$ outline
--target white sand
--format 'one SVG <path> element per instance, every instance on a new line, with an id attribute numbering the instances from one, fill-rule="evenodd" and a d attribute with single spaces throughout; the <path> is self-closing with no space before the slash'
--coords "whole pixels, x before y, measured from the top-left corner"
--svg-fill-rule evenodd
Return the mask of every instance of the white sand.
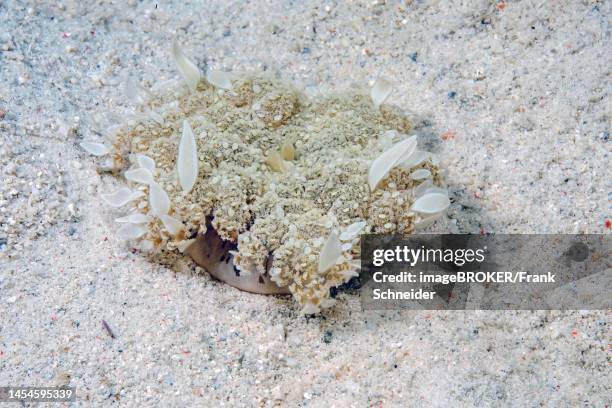
<path id="1" fill-rule="evenodd" d="M 150 263 L 114 238 L 113 214 L 99 203 L 99 193 L 111 190 L 113 181 L 96 173 L 91 159 L 77 146 L 81 140 L 100 140 L 102 130 L 118 121 L 127 106 L 120 85 L 127 74 L 134 74 L 147 85 L 178 75 L 167 52 L 174 32 L 199 65 L 232 70 L 268 69 L 309 89 L 339 90 L 384 75 L 398 83 L 391 101 L 415 113 L 419 132 L 431 148 L 444 151 L 453 203 L 446 228 L 454 232 L 610 233 L 604 224 L 609 215 L 609 68 L 612 64 L 607 17 L 611 15 L 612 2 L 572 1 L 538 6 L 536 1 L 509 2 L 503 6 L 485 1 L 421 3 L 345 2 L 203 2 L 199 4 L 139 2 L 15 1 L 0 2 L 0 385 L 49 385 L 71 383 L 83 405 L 168 406 L 273 406 L 375 406 L 460 405 L 569 406 L 610 404 L 609 312 L 360 312 L 359 296 L 342 294 L 334 311 L 312 320 L 300 316 L 291 300 L 245 294 L 192 272 L 189 262 L 174 270 Z M 117 338 L 111 338 L 100 321 L 107 321 Z"/>

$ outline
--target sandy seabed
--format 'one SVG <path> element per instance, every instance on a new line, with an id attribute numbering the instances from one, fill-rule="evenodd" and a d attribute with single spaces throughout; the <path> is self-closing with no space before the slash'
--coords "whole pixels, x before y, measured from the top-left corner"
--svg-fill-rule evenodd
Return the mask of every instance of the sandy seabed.
<path id="1" fill-rule="evenodd" d="M 396 89 L 390 100 L 413 114 L 417 131 L 429 149 L 443 153 L 452 203 L 446 222 L 438 228 L 451 232 L 562 233 L 609 233 L 610 68 L 612 64 L 609 27 L 612 3 L 603 1 L 328 2 L 34 1 L 0 1 L 0 385 L 75 385 L 81 405 L 170 406 L 482 406 L 610 406 L 610 311 L 362 312 L 358 295 L 342 293 L 334 310 L 315 318 L 304 318 L 291 300 L 243 293 L 194 272 L 188 260 L 170 268 L 151 263 L 116 238 L 113 213 L 102 206 L 98 194 L 115 188 L 113 179 L 99 176 L 90 157 L 77 144 L 97 139 L 130 108 L 120 86 L 127 75 L 135 75 L 146 86 L 177 76 L 168 48 L 175 34 L 198 65 L 227 70 L 261 70 L 277 73 L 312 92 L 364 86 L 381 74 L 396 81 Z"/>

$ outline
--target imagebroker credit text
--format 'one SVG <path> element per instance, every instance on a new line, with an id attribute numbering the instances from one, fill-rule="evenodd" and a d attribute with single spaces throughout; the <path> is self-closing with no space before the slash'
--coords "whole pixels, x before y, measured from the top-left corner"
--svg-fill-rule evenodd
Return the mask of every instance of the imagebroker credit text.
<path id="1" fill-rule="evenodd" d="M 407 272 L 402 272 L 398 274 L 388 274 L 378 271 L 373 274 L 373 280 L 378 283 L 433 283 L 446 285 L 452 283 L 555 283 L 555 274 L 548 272 L 545 274 L 530 274 L 524 271 L 512 272 L 505 271 L 491 272 L 470 272 L 463 271 L 450 274 L 430 274 L 422 272 L 417 273 Z"/>

